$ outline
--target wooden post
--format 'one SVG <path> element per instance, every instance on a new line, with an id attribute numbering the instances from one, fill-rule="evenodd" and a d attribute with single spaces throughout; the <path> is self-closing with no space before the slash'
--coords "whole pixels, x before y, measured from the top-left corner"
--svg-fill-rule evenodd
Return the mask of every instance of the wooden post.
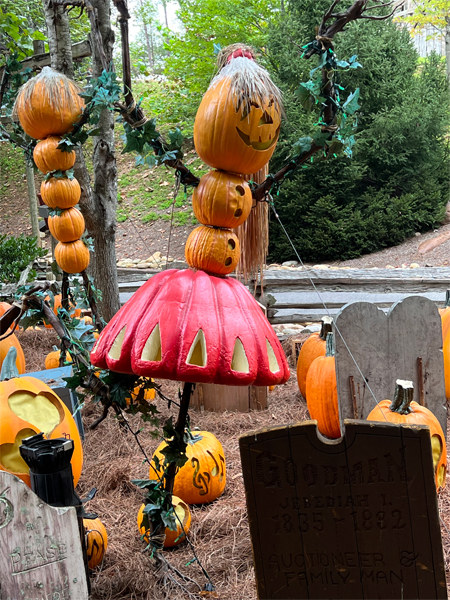
<path id="1" fill-rule="evenodd" d="M 25 157 L 27 183 L 30 212 L 31 221 L 33 236 L 37 237 L 37 246 L 41 247 L 41 242 L 39 226 L 38 219 L 38 212 L 36 192 L 34 176 L 34 171 L 31 160 L 27 157 Z"/>
<path id="2" fill-rule="evenodd" d="M 45 42 L 42 40 L 33 40 L 33 53 L 34 55 L 41 54 L 45 53 Z"/>

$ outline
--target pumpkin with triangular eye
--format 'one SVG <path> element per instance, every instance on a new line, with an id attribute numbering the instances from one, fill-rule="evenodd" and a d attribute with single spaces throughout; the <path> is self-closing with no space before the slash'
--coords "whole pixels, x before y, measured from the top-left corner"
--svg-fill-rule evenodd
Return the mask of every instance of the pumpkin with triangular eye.
<path id="1" fill-rule="evenodd" d="M 81 474 L 83 459 L 82 445 L 76 423 L 66 406 L 51 388 L 37 378 L 27 376 L 22 378 L 14 377 L 5 381 L 0 381 L 0 470 L 9 471 L 21 479 L 30 487 L 29 467 L 20 455 L 19 448 L 23 439 L 33 436 L 41 432 L 49 439 L 64 437 L 74 440 L 74 450 L 71 462 L 75 486 Z"/>
<path id="2" fill-rule="evenodd" d="M 201 159 L 214 168 L 242 174 L 254 174 L 269 161 L 274 151 L 280 133 L 282 105 L 280 92 L 271 80 L 267 72 L 252 59 L 245 57 L 237 57 L 230 61 L 216 76 L 205 94 L 199 107 L 194 124 L 194 141 L 196 150 Z"/>

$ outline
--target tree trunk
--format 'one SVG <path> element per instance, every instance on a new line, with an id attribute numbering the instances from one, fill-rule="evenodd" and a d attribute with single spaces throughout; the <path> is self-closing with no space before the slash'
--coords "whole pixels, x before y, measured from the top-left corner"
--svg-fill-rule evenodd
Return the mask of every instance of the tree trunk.
<path id="1" fill-rule="evenodd" d="M 151 49 L 150 41 L 149 36 L 148 26 L 145 20 L 146 19 L 144 9 L 143 1 L 139 0 L 139 2 L 141 9 L 142 21 L 144 30 L 144 34 L 146 42 L 147 54 L 148 55 L 149 67 L 153 73 L 154 68 L 153 59 L 153 55 Z"/>
<path id="2" fill-rule="evenodd" d="M 107 321 L 119 310 L 120 306 L 117 277 L 115 245 L 116 225 L 117 190 L 117 169 L 114 145 L 114 114 L 106 109 L 102 112 L 98 126 L 101 135 L 94 137 L 93 165 L 94 169 L 94 183 L 93 206 L 89 211 L 90 218 L 87 222 L 90 233 L 94 239 L 95 247 L 94 276 L 97 285 L 102 292 L 103 298 L 101 306 L 102 312 Z M 92 4 L 97 11 L 97 18 L 107 60 L 113 66 L 114 33 L 111 27 L 111 13 L 110 0 L 92 0 Z M 99 77 L 104 69 L 96 47 L 93 43 L 93 77 Z"/>
<path id="3" fill-rule="evenodd" d="M 101 133 L 99 137 L 94 138 L 94 189 L 92 189 L 90 179 L 84 159 L 82 149 L 77 149 L 77 160 L 74 171 L 75 176 L 79 182 L 82 190 L 80 206 L 85 219 L 88 232 L 94 239 L 95 252 L 91 254 L 91 264 L 96 287 L 102 291 L 103 300 L 100 304 L 100 312 L 108 322 L 120 307 L 117 277 L 115 249 L 115 215 L 117 199 L 117 172 L 114 151 L 114 123 L 111 113 L 104 111 L 99 122 Z M 52 67 L 72 78 L 74 73 L 71 49 L 71 43 L 68 14 L 61 7 L 53 5 L 52 0 L 44 0 L 44 10 L 46 19 Z M 110 9 L 109 0 L 98 0 L 92 3 L 98 10 L 97 16 L 105 50 L 108 59 L 112 64 L 112 48 L 114 36 L 110 26 Z M 93 66 L 94 76 L 100 75 L 103 69 L 94 45 Z"/>
<path id="4" fill-rule="evenodd" d="M 448 23 L 446 28 L 445 31 L 445 47 L 446 65 L 446 69 L 447 77 L 450 83 L 450 23 Z"/>

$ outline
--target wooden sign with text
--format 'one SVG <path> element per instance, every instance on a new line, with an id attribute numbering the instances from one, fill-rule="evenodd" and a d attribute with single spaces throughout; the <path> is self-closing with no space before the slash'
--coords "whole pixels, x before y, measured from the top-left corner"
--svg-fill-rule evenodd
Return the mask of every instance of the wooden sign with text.
<path id="1" fill-rule="evenodd" d="M 258 597 L 262 599 L 435 599 L 447 598 L 446 583 L 429 433 L 428 428 L 420 426 L 398 427 L 394 425 L 347 420 L 343 439 L 331 442 L 318 438 L 315 421 L 246 434 L 240 438 L 240 448 L 254 558 Z"/>
<path id="2" fill-rule="evenodd" d="M 44 502 L 24 483 L 12 474 L 0 470 L 0 600 L 88 600 L 86 576 L 75 508 L 53 508 Z"/>

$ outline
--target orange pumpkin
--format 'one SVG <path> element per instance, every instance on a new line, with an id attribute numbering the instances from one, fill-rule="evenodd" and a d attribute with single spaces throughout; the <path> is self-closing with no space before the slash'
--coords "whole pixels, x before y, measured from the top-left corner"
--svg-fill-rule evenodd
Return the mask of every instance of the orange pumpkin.
<path id="1" fill-rule="evenodd" d="M 435 476 L 436 488 L 438 492 L 445 487 L 447 463 L 447 454 L 445 436 L 439 421 L 431 411 L 425 407 L 420 405 L 412 400 L 413 396 L 413 385 L 412 381 L 397 380 L 395 393 L 393 401 L 387 400 L 383 400 L 371 411 L 366 420 L 373 421 L 387 422 L 399 424 L 412 424 L 427 425 L 430 429 L 434 471 Z"/>
<path id="2" fill-rule="evenodd" d="M 47 181 L 43 181 L 41 185 L 40 192 L 44 203 L 51 208 L 67 209 L 75 206 L 79 202 L 81 195 L 81 189 L 78 181 L 74 178 L 70 179 L 66 177 L 58 178 L 52 176 Z"/>
<path id="3" fill-rule="evenodd" d="M 242 224 L 249 216 L 252 205 L 252 194 L 248 184 L 241 176 L 221 171 L 211 171 L 201 178 L 199 184 L 194 190 L 192 200 L 193 211 L 201 224 L 224 228 L 235 228 Z"/>
<path id="4" fill-rule="evenodd" d="M 78 481 L 82 470 L 83 454 L 81 442 L 76 423 L 71 414 L 64 404 L 51 388 L 38 379 L 26 376 L 20 378 L 16 377 L 0 383 L 0 469 L 11 472 L 30 486 L 29 468 L 19 454 L 19 448 L 23 439 L 41 432 L 49 439 L 61 437 L 68 437 L 74 441 L 74 452 L 71 461 L 75 486 Z"/>
<path id="5" fill-rule="evenodd" d="M 297 382 L 302 395 L 306 400 L 306 379 L 308 371 L 313 361 L 320 356 L 325 356 L 326 350 L 326 339 L 327 335 L 332 329 L 331 325 L 332 321 L 332 317 L 322 317 L 321 331 L 318 333 L 312 333 L 303 344 L 300 351 L 297 364 Z"/>
<path id="6" fill-rule="evenodd" d="M 48 220 L 48 226 L 53 237 L 60 242 L 71 242 L 80 238 L 85 230 L 85 222 L 82 213 L 75 208 L 70 208 L 66 210 L 63 210 L 60 215 L 50 216 Z"/>
<path id="7" fill-rule="evenodd" d="M 217 498 L 223 493 L 226 483 L 226 467 L 224 453 L 221 443 L 212 433 L 204 431 L 189 432 L 189 439 L 186 450 L 188 461 L 176 472 L 173 493 L 181 498 L 188 504 L 199 504 L 211 502 Z M 164 440 L 156 450 L 153 456 L 149 472 L 149 479 L 154 480 L 163 475 L 165 464 L 165 457 L 161 452 L 167 445 Z M 156 469 L 154 461 L 155 456 L 160 459 L 160 469 Z"/>
<path id="8" fill-rule="evenodd" d="M 229 230 L 208 227 L 202 225 L 192 231 L 187 240 L 185 247 L 185 257 L 187 262 L 191 267 L 202 270 L 210 274 L 221 275 L 225 275 L 231 273 L 235 268 L 239 260 L 240 254 L 240 250 L 239 241 L 236 235 Z"/>
<path id="9" fill-rule="evenodd" d="M 306 378 L 306 400 L 311 419 L 317 420 L 319 431 L 324 435 L 330 438 L 341 438 L 338 403 L 337 386 L 335 366 L 334 345 L 333 334 L 328 332 L 326 343 L 326 352 L 325 356 L 320 356 L 313 361 L 308 371 Z"/>
<path id="10" fill-rule="evenodd" d="M 54 296 L 54 302 L 53 311 L 56 316 L 59 308 L 62 304 L 62 294 L 58 294 Z M 69 308 L 72 318 L 79 318 L 81 314 L 81 309 L 74 308 L 73 304 L 70 302 Z M 44 322 L 45 327 L 51 329 L 52 325 Z M 45 300 L 48 301 L 50 300 L 49 296 L 46 296 Z"/>
<path id="11" fill-rule="evenodd" d="M 90 259 L 89 251 L 82 240 L 76 240 L 76 241 L 65 243 L 60 241 L 55 248 L 54 255 L 57 263 L 64 272 L 72 274 L 82 272 L 88 267 Z"/>
<path id="12" fill-rule="evenodd" d="M 11 347 L 15 347 L 17 351 L 16 366 L 19 374 L 25 373 L 26 368 L 24 352 L 16 335 L 13 334 L 0 341 L 0 371 L 4 360 L 8 352 Z M 9 304 L 5 302 L 0 302 L 0 317 L 12 307 Z M 11 328 L 7 331 L 10 332 Z"/>
<path id="13" fill-rule="evenodd" d="M 18 118 L 23 129 L 30 137 L 41 140 L 51 135 L 62 135 L 73 130 L 73 126 L 82 114 L 84 101 L 79 95 L 80 89 L 77 84 L 69 79 L 63 74 L 48 67 L 44 67 L 38 75 L 32 78 L 20 88 L 14 106 L 14 116 Z"/>
<path id="14" fill-rule="evenodd" d="M 274 152 L 280 131 L 281 121 L 281 94 L 271 80 L 267 72 L 250 59 L 241 57 L 232 59 L 216 76 L 205 94 L 199 107 L 194 124 L 194 141 L 196 150 L 201 159 L 213 168 L 244 174 L 254 174 L 267 163 Z"/>
<path id="15" fill-rule="evenodd" d="M 131 406 L 130 405 L 137 397 L 141 389 L 141 386 L 136 386 L 133 390 L 130 397 L 125 398 L 127 406 Z M 144 390 L 144 400 L 147 401 L 151 401 L 155 399 L 155 389 L 151 388 L 148 388 Z M 150 378 L 150 379 L 153 383 L 154 380 Z M 97 336 L 98 338 L 98 333 Z"/>
<path id="16" fill-rule="evenodd" d="M 91 570 L 101 563 L 107 550 L 108 542 L 108 537 L 106 529 L 100 519 L 96 518 L 97 519 L 83 519 L 83 524 L 85 529 L 86 543 L 86 549 L 88 562 L 88 566 Z"/>
<path id="17" fill-rule="evenodd" d="M 67 152 L 63 151 L 58 148 L 58 145 L 62 138 L 58 136 L 49 136 L 49 137 L 39 142 L 35 147 L 33 154 L 34 161 L 38 169 L 45 174 L 58 170 L 65 171 L 70 169 L 75 165 L 76 157 L 75 151 Z"/>
<path id="18" fill-rule="evenodd" d="M 53 351 L 48 354 L 45 359 L 45 369 L 52 369 L 59 368 L 60 362 L 61 350 L 54 346 L 53 347 Z M 66 352 L 66 357 L 65 362 L 72 362 L 71 356 L 69 352 Z"/>
<path id="19" fill-rule="evenodd" d="M 176 546 L 185 540 L 185 534 L 189 532 L 191 521 L 191 516 L 189 508 L 186 503 L 174 494 L 172 497 L 172 504 L 174 508 L 176 523 L 176 529 L 173 530 L 166 527 L 165 532 L 164 548 Z M 151 522 L 145 523 L 144 514 L 145 504 L 142 504 L 139 510 L 137 518 L 137 522 L 140 533 L 146 543 L 149 544 L 149 532 L 151 532 Z"/>

